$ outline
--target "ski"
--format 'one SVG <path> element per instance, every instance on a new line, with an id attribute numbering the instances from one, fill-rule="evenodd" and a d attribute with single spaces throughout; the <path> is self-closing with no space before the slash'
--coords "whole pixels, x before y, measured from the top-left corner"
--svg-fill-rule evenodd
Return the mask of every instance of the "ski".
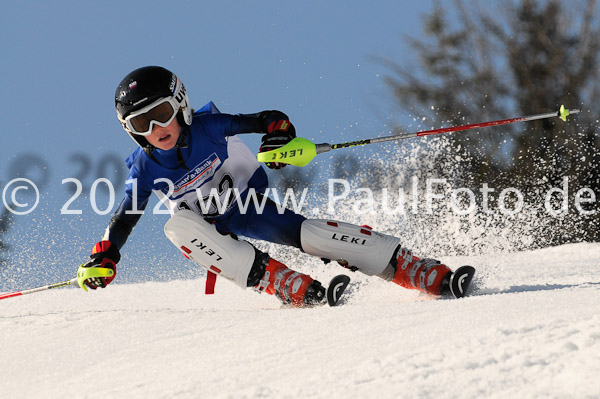
<path id="1" fill-rule="evenodd" d="M 471 282 L 475 273 L 475 269 L 471 266 L 461 266 L 455 271 L 453 273 L 450 278 L 449 286 L 451 294 L 456 298 L 461 298 L 466 296 L 470 287 Z"/>
<path id="2" fill-rule="evenodd" d="M 327 293 L 327 299 L 329 306 L 337 306 L 342 296 L 350 281 L 350 277 L 343 275 L 336 275 L 330 282 L 328 286 Z"/>

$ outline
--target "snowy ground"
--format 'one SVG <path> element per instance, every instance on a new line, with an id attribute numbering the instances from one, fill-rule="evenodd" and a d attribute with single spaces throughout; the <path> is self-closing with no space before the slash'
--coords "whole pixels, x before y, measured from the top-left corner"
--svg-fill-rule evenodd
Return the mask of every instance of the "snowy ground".
<path id="1" fill-rule="evenodd" d="M 450 265 L 474 264 L 479 270 L 476 292 L 471 297 L 459 300 L 434 300 L 373 278 L 367 279 L 352 273 L 355 291 L 344 306 L 335 308 L 282 309 L 275 298 L 239 289 L 224 280 L 217 280 L 217 295 L 205 296 L 203 280 L 134 284 L 115 284 L 102 291 L 86 293 L 79 289 L 66 288 L 0 301 L 0 396 L 4 398 L 299 398 L 303 397 L 350 398 L 600 398 L 600 314 L 600 244 L 573 244 L 560 247 L 522 253 L 442 259 Z M 333 275 L 332 266 L 323 266 L 312 272 L 326 282 Z"/>

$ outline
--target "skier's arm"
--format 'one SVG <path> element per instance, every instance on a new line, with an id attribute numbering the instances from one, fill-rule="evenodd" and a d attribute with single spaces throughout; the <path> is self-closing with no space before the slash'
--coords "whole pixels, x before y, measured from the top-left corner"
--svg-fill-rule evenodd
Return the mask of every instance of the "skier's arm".
<path id="1" fill-rule="evenodd" d="M 280 111 L 274 110 L 269 111 L 264 111 L 254 114 L 245 114 L 235 115 L 231 124 L 231 130 L 233 134 L 254 132 L 259 133 L 266 133 L 262 139 L 262 144 L 259 151 L 262 152 L 273 150 L 281 147 L 296 137 L 295 129 L 287 115 Z M 267 162 L 267 167 L 274 169 L 281 169 L 287 165 L 283 163 L 273 162 Z"/>
<path id="2" fill-rule="evenodd" d="M 287 121 L 289 124 L 289 117 L 283 112 L 275 110 L 268 110 L 257 113 L 251 114 L 243 114 L 233 115 L 229 135 L 244 133 L 269 133 L 269 127 L 279 121 Z"/>
<path id="3" fill-rule="evenodd" d="M 105 287 L 113 281 L 116 276 L 116 265 L 120 259 L 120 250 L 124 245 L 132 230 L 139 220 L 143 211 L 148 203 L 149 193 L 141 195 L 132 196 L 132 185 L 126 186 L 126 194 L 112 218 L 107 228 L 103 239 L 94 246 L 92 254 L 87 262 L 82 265 L 82 267 L 99 267 L 112 269 L 114 273 L 111 277 L 95 278 L 85 280 L 85 285 L 93 289 Z M 137 200 L 137 204 L 133 202 L 135 197 Z M 128 212 L 128 211 L 138 210 L 135 212 Z"/>
<path id="4" fill-rule="evenodd" d="M 136 208 L 140 212 L 130 212 L 134 209 L 132 197 L 126 195 L 120 204 L 117 210 L 111 219 L 106 231 L 103 239 L 111 242 L 120 250 L 127 240 L 132 230 L 140 219 L 143 210 L 147 204 L 148 200 L 147 198 L 144 203 L 138 204 Z"/>

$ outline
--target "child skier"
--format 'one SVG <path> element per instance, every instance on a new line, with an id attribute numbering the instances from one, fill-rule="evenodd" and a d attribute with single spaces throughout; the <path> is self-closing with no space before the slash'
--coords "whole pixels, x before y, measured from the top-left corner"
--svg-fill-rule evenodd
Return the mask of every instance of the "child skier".
<path id="1" fill-rule="evenodd" d="M 92 256 L 80 267 L 102 267 L 115 270 L 113 276 L 85 279 L 85 285 L 93 289 L 106 287 L 115 277 L 121 250 L 146 205 L 153 190 L 167 204 L 172 216 L 165 226 L 165 234 L 184 254 L 208 269 L 207 290 L 216 275 L 221 275 L 243 288 L 249 287 L 275 295 L 284 303 L 298 307 L 315 305 L 325 302 L 325 287 L 309 276 L 295 271 L 236 236 L 242 236 L 296 247 L 309 254 L 328 260 L 338 261 L 345 266 L 369 275 L 375 275 L 409 289 L 416 289 L 429 294 L 463 296 L 472 275 L 463 274 L 458 280 L 448 266 L 431 259 L 419 259 L 400 245 L 399 239 L 373 231 L 369 228 L 337 221 L 308 219 L 287 209 L 281 214 L 273 201 L 262 196 L 267 186 L 267 175 L 253 154 L 236 135 L 246 133 L 263 133 L 260 152 L 282 147 L 296 136 L 295 128 L 284 113 L 277 111 L 232 115 L 220 113 L 212 103 L 193 113 L 184 85 L 176 75 L 160 66 L 141 67 L 128 74 L 118 86 L 115 95 L 116 111 L 124 129 L 139 146 L 126 161 L 130 173 L 125 196 L 110 222 L 103 239 L 94 246 Z M 266 202 L 265 208 L 250 206 L 242 213 L 236 201 L 229 201 L 220 214 L 215 208 L 203 209 L 200 203 L 210 197 L 211 190 L 225 200 L 233 189 L 240 194 L 242 201 L 254 192 L 258 194 L 256 198 Z M 278 169 L 286 165 L 277 163 L 266 163 L 269 168 Z"/>

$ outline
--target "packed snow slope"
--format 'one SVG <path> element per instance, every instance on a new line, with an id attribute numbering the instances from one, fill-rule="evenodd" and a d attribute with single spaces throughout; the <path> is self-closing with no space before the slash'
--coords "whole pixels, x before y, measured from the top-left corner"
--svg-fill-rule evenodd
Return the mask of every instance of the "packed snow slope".
<path id="1" fill-rule="evenodd" d="M 282 307 L 274 297 L 241 290 L 223 279 L 217 280 L 216 295 L 204 296 L 204 279 L 133 284 L 114 284 L 105 289 L 87 293 L 75 288 L 64 288 L 0 301 L 0 395 L 4 398 L 399 398 L 600 398 L 600 273 L 600 244 L 583 243 L 526 252 L 467 257 L 450 257 L 441 259 L 450 265 L 473 264 L 479 271 L 473 296 L 458 300 L 436 300 L 379 280 L 350 273 L 355 283 L 345 305 L 334 308 L 291 309 Z M 309 272 L 324 281 L 343 269 L 338 266 L 311 264 Z"/>

